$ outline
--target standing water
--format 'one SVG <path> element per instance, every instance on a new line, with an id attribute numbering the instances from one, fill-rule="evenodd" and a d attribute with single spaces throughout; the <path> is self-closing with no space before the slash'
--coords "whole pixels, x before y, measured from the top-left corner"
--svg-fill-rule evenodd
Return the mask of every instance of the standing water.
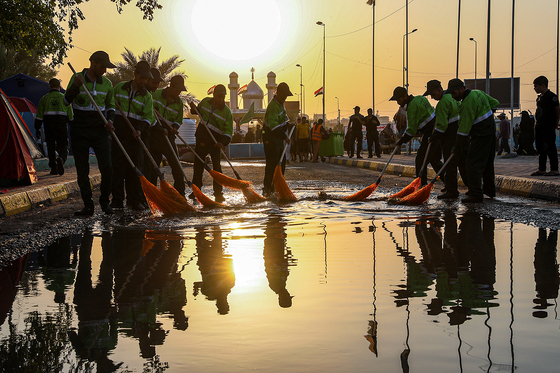
<path id="1" fill-rule="evenodd" d="M 252 208 L 201 213 L 191 218 L 145 218 L 131 224 L 105 227 L 100 224 L 82 234 L 63 237 L 41 251 L 30 253 L 1 270 L 0 358 L 1 372 L 164 372 L 236 372 L 257 371 L 290 372 L 558 372 L 560 336 L 557 304 L 559 281 L 556 231 L 492 218 L 470 210 L 410 208 L 371 203 L 302 200 L 289 206 L 262 205 Z"/>

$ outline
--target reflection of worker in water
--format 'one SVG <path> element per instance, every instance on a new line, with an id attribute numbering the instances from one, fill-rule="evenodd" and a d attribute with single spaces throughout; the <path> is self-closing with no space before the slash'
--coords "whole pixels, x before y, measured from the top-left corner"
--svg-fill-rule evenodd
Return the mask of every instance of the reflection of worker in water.
<path id="1" fill-rule="evenodd" d="M 265 265 L 265 269 L 270 288 L 277 294 L 280 307 L 287 308 L 292 306 L 292 297 L 286 288 L 286 283 L 289 272 L 288 266 L 295 265 L 290 249 L 286 249 L 286 235 L 285 228 L 286 224 L 279 216 L 271 216 L 267 222 L 265 229 L 264 250 L 263 252 Z"/>
<path id="2" fill-rule="evenodd" d="M 204 228 L 199 229 L 196 235 L 196 240 L 198 259 L 197 264 L 201 273 L 202 281 L 194 283 L 194 295 L 196 296 L 199 290 L 207 299 L 216 301 L 217 312 L 221 315 L 229 314 L 229 306 L 227 298 L 235 284 L 235 275 L 233 269 L 233 263 L 232 259 L 224 255 L 221 231 L 218 227 L 214 227 L 214 231 L 209 234 L 214 237 L 210 240 L 206 240 L 207 234 Z"/>
<path id="3" fill-rule="evenodd" d="M 548 315 L 546 311 L 547 307 L 553 305 L 547 302 L 548 299 L 555 299 L 558 297 L 560 280 L 559 271 L 559 267 L 557 261 L 557 241 L 558 235 L 557 230 L 551 230 L 547 238 L 547 230 L 541 228 L 538 233 L 538 237 L 535 248 L 534 264 L 535 270 L 535 280 L 536 298 L 533 302 L 536 304 L 534 308 L 533 316 L 539 318 L 544 318 Z"/>
<path id="4" fill-rule="evenodd" d="M 97 362 L 98 371 L 111 372 L 116 371 L 122 363 L 116 364 L 108 358 L 108 353 L 117 346 L 117 322 L 112 304 L 113 274 L 114 254 L 110 240 L 109 233 L 103 233 L 101 245 L 103 256 L 96 285 L 93 285 L 92 276 L 92 266 L 91 257 L 93 238 L 91 231 L 85 231 L 79 251 L 79 262 L 74 291 L 74 302 L 78 319 L 78 332 L 73 331 L 69 332 L 69 338 L 79 358 Z"/>
<path id="5" fill-rule="evenodd" d="M 77 262 L 77 248 L 73 248 L 71 244 L 71 236 L 66 236 L 58 239 L 43 250 L 42 254 L 39 258 L 39 262 L 41 266 L 47 289 L 55 292 L 54 301 L 57 303 L 65 303 L 65 291 L 74 283 L 75 269 Z"/>

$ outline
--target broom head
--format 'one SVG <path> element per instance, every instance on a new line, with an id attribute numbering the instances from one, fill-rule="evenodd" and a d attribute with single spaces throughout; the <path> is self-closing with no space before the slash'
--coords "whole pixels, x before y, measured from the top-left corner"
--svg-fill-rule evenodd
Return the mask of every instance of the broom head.
<path id="1" fill-rule="evenodd" d="M 419 178 L 414 179 L 411 183 L 400 191 L 388 197 L 389 199 L 394 198 L 401 198 L 406 196 L 417 191 L 421 183 L 421 178 L 417 177 Z"/>
<path id="2" fill-rule="evenodd" d="M 191 186 L 193 193 L 198 201 L 205 207 L 215 207 L 224 206 L 223 204 L 215 201 L 211 199 L 202 192 L 199 188 L 199 187 L 194 184 Z"/>
<path id="3" fill-rule="evenodd" d="M 431 191 L 432 191 L 434 184 L 431 182 L 417 191 L 397 200 L 395 203 L 399 204 L 414 205 L 419 205 L 425 203 L 429 199 Z"/>
<path id="4" fill-rule="evenodd" d="M 229 177 L 217 171 L 213 170 L 208 170 L 213 179 L 218 183 L 225 187 L 232 189 L 239 190 L 251 185 L 249 181 L 240 180 Z"/>
<path id="5" fill-rule="evenodd" d="M 248 203 L 257 203 L 262 202 L 267 200 L 266 198 L 258 194 L 253 188 L 249 187 L 246 187 L 242 189 L 242 191 Z"/>
<path id="6" fill-rule="evenodd" d="M 295 202 L 297 199 L 290 189 L 284 178 L 280 165 L 277 165 L 273 177 L 273 181 L 274 187 L 278 197 L 278 200 L 281 201 Z"/>
<path id="7" fill-rule="evenodd" d="M 177 214 L 185 212 L 183 205 L 168 196 L 150 182 L 142 175 L 139 176 L 144 194 L 152 212 L 153 213 L 160 212 L 164 215 L 168 215 Z"/>
<path id="8" fill-rule="evenodd" d="M 195 211 L 194 206 L 190 205 L 185 197 L 180 194 L 177 190 L 166 181 L 160 178 L 160 188 L 163 193 L 183 206 L 184 212 Z"/>
<path id="9" fill-rule="evenodd" d="M 361 190 L 351 195 L 343 197 L 343 200 L 350 201 L 359 201 L 364 200 L 377 189 L 379 183 L 376 182 Z"/>

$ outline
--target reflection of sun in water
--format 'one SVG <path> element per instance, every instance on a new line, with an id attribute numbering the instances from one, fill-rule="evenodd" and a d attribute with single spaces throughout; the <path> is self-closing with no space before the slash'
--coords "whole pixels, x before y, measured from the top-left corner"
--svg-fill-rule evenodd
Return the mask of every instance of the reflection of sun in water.
<path id="1" fill-rule="evenodd" d="M 261 55 L 271 47 L 279 36 L 281 25 L 281 17 L 279 8 L 275 0 L 198 0 L 192 10 L 191 23 L 194 34 L 200 43 L 211 53 L 228 60 L 247 60 Z"/>

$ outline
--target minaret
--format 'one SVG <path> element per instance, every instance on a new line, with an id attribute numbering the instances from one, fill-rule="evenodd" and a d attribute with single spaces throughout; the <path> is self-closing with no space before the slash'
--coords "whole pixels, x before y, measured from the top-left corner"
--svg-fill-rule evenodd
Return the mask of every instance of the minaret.
<path id="1" fill-rule="evenodd" d="M 266 86 L 268 93 L 268 104 L 273 99 L 275 91 L 277 87 L 277 85 L 275 81 L 276 77 L 275 73 L 271 71 L 267 75 L 268 81 L 266 85 Z"/>
<path id="2" fill-rule="evenodd" d="M 239 83 L 238 82 L 238 75 L 236 72 L 232 72 L 229 76 L 230 80 L 228 87 L 230 90 L 230 108 L 231 110 L 238 109 L 238 97 L 237 92 L 240 87 Z"/>

